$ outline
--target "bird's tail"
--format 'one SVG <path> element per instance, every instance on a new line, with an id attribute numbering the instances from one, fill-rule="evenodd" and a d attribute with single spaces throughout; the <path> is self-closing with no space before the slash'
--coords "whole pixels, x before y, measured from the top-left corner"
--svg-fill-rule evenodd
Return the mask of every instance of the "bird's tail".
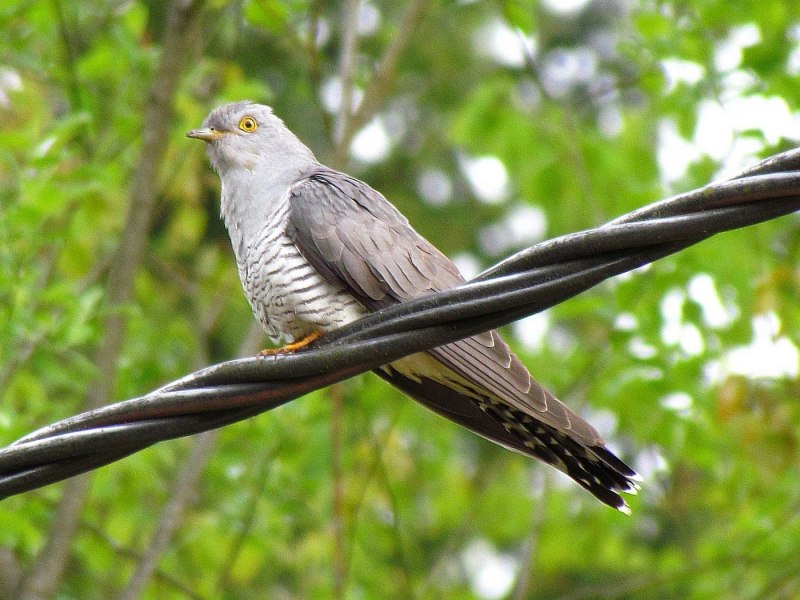
<path id="1" fill-rule="evenodd" d="M 568 433 L 562 432 L 522 412 L 506 406 L 499 410 L 491 403 L 478 402 L 481 408 L 493 418 L 499 421 L 509 433 L 517 439 L 520 445 L 514 446 L 518 451 L 543 461 L 562 471 L 591 493 L 602 502 L 627 514 L 631 513 L 630 509 L 619 493 L 637 494 L 641 477 L 632 469 L 603 445 L 588 445 L 571 437 Z"/>
<path id="2" fill-rule="evenodd" d="M 603 445 L 590 445 L 505 404 L 501 404 L 494 398 L 474 392 L 468 395 L 441 382 L 423 377 L 409 378 L 396 370 L 383 368 L 374 372 L 428 408 L 498 444 L 550 464 L 568 475 L 602 502 L 629 515 L 630 509 L 619 493 L 634 494 L 639 490 L 640 476 Z"/>

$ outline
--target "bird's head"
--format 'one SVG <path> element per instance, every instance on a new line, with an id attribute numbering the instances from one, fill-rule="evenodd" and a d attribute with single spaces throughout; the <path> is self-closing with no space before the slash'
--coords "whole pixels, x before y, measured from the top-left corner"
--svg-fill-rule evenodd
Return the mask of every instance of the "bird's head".
<path id="1" fill-rule="evenodd" d="M 298 169 L 316 162 L 310 150 L 290 131 L 268 106 L 245 101 L 221 105 L 210 113 L 200 128 L 187 132 L 188 137 L 206 142 L 209 159 L 215 169 L 224 180 L 226 174 L 244 169 L 252 173 L 262 172 L 266 169 L 272 172 Z"/>

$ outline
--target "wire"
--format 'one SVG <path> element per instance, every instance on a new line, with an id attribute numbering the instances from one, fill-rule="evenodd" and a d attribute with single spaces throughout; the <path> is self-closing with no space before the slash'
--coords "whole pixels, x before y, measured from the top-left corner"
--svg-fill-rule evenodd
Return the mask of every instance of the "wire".
<path id="1" fill-rule="evenodd" d="M 121 459 L 158 442 L 210 430 L 268 411 L 304 394 L 419 351 L 458 340 L 549 308 L 610 278 L 679 251 L 715 234 L 773 219 L 800 210 L 800 149 L 770 157 L 735 177 L 643 207 L 600 227 L 552 239 L 513 255 L 463 286 L 379 310 L 320 338 L 307 349 L 295 354 L 234 360 L 202 369 L 141 397 L 89 411 L 44 427 L 0 450 L 0 498 L 31 490 Z"/>

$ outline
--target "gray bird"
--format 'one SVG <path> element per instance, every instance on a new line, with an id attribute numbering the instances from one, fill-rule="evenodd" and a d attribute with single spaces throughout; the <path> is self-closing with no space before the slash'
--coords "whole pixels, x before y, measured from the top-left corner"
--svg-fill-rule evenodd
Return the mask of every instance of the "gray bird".
<path id="1" fill-rule="evenodd" d="M 288 342 L 283 351 L 295 351 L 317 337 L 377 309 L 460 285 L 465 281 L 453 263 L 414 230 L 393 205 L 366 183 L 320 164 L 311 152 L 267 106 L 239 101 L 213 109 L 201 127 L 186 134 L 207 143 L 208 158 L 221 179 L 221 214 L 230 236 L 243 288 L 254 313 L 273 342 Z M 376 370 L 377 374 L 430 409 L 503 446 L 541 460 L 561 470 L 603 502 L 626 513 L 630 511 L 618 492 L 636 493 L 638 475 L 606 448 L 599 433 L 538 384 L 496 331 L 491 331 L 404 358 Z"/>

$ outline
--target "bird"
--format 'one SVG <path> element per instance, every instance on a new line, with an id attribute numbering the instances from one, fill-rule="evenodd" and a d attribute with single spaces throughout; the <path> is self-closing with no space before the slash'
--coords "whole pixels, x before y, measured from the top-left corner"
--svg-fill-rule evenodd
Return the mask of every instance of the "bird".
<path id="1" fill-rule="evenodd" d="M 200 128 L 189 131 L 186 136 L 205 142 L 208 159 L 221 180 L 220 213 L 230 238 L 243 290 L 254 314 L 274 344 L 286 344 L 275 352 L 297 352 L 320 336 L 382 308 L 461 285 L 465 280 L 453 262 L 413 229 L 406 218 L 384 196 L 359 179 L 321 164 L 310 150 L 268 106 L 247 101 L 224 104 L 212 110 Z M 636 494 L 641 479 L 636 472 L 609 450 L 598 432 L 538 383 L 497 332 L 492 330 L 388 363 L 374 372 L 427 408 L 504 447 L 547 463 L 569 476 L 601 502 L 629 515 L 631 510 L 620 493 Z"/>

